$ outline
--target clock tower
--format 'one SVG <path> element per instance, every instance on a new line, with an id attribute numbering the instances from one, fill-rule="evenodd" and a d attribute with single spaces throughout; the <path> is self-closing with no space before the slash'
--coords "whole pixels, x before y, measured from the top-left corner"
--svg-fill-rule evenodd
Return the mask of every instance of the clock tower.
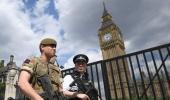
<path id="1" fill-rule="evenodd" d="M 99 32 L 98 34 L 100 43 L 100 47 L 102 52 L 103 59 L 107 59 L 122 55 L 126 54 L 125 53 L 124 41 L 123 40 L 122 34 L 118 26 L 112 21 L 112 17 L 107 11 L 104 3 L 103 2 L 104 7 L 104 11 L 102 16 L 101 19 L 102 17 L 102 22 L 101 26 L 98 31 Z"/>
<path id="2" fill-rule="evenodd" d="M 112 17 L 108 12 L 106 9 L 105 5 L 103 2 L 104 9 L 102 17 L 101 16 L 102 21 L 101 26 L 98 31 L 99 41 L 100 43 L 100 47 L 102 52 L 103 60 L 113 58 L 118 56 L 125 55 L 125 49 L 124 42 L 121 31 L 120 30 L 118 26 L 112 21 Z M 115 90 L 117 91 L 117 96 L 118 98 L 122 98 L 124 96 L 128 97 L 128 89 L 126 88 L 127 86 L 127 80 L 131 80 L 130 76 L 130 72 L 128 66 L 127 60 L 125 58 L 124 61 L 124 65 L 122 59 L 116 59 L 112 60 L 108 61 L 110 62 L 106 62 L 106 66 L 109 83 L 111 95 L 113 99 L 114 98 L 116 97 Z M 116 85 L 115 87 L 113 83 L 113 81 Z M 123 88 L 122 90 L 120 89 Z M 126 75 L 125 73 L 126 71 Z M 127 79 L 126 77 L 127 75 Z"/>

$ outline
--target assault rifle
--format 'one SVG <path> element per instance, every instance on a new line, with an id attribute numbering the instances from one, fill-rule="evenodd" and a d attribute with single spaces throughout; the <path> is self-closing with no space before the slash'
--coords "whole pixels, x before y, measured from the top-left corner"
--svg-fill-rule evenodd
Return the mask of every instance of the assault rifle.
<path id="1" fill-rule="evenodd" d="M 74 80 L 70 85 L 71 88 L 74 84 L 77 84 L 78 90 L 78 92 L 83 92 L 83 93 L 88 95 L 90 99 L 91 100 L 98 100 L 98 91 L 97 90 L 91 82 L 84 82 L 79 78 L 75 78 Z"/>
<path id="2" fill-rule="evenodd" d="M 45 92 L 39 95 L 41 96 L 45 99 L 43 100 L 63 100 L 61 94 L 55 92 L 52 86 L 51 81 L 52 80 L 50 80 L 48 75 L 43 75 L 37 78 L 37 79 L 40 83 L 41 84 L 44 91 Z"/>
<path id="3" fill-rule="evenodd" d="M 50 80 L 48 75 L 46 74 L 44 75 L 43 75 L 39 77 L 37 77 L 37 80 L 41 85 L 44 91 L 42 94 L 39 95 L 45 100 L 65 100 L 63 98 L 65 97 L 62 97 L 62 94 L 56 93 L 53 88 L 52 85 L 51 80 Z M 14 99 L 11 97 L 10 97 L 6 100 L 28 100 L 28 98 L 26 97 L 22 98 Z"/>

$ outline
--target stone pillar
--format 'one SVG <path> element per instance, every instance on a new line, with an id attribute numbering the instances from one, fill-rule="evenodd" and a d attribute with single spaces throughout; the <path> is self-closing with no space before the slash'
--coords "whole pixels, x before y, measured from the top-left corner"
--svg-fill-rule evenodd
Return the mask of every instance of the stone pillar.
<path id="1" fill-rule="evenodd" d="M 5 99 L 3 100 L 6 100 L 10 97 L 15 98 L 16 94 L 16 90 L 15 86 L 18 79 L 18 73 L 16 69 L 11 69 L 13 70 L 10 70 L 7 76 L 6 84 L 5 95 Z"/>
<path id="2" fill-rule="evenodd" d="M 3 100 L 8 100 L 9 97 L 11 97 L 15 99 L 16 95 L 16 90 L 15 86 L 18 79 L 18 70 L 16 66 L 15 62 L 13 62 L 14 57 L 12 54 L 10 57 L 10 60 L 6 67 L 8 68 L 7 73 L 5 74 L 7 74 L 6 78 L 6 82 L 5 95 L 5 99 Z"/>

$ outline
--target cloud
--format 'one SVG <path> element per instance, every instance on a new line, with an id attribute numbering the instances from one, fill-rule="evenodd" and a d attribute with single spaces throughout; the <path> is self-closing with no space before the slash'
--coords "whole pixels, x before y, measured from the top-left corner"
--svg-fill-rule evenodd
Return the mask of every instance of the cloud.
<path id="1" fill-rule="evenodd" d="M 158 0 L 154 1 L 152 0 L 148 1 L 146 0 L 142 1 L 130 0 L 125 0 L 127 1 L 121 0 L 115 1 L 111 0 L 107 0 L 106 2 L 105 0 L 106 7 L 108 11 L 112 16 L 113 20 L 116 24 L 121 29 L 125 42 L 126 52 L 128 53 L 148 48 L 162 44 L 167 43 L 170 36 L 168 32 L 170 31 L 169 28 L 169 11 L 170 7 L 168 6 L 170 2 L 168 0 L 166 3 Z M 98 31 L 99 28 L 101 24 L 101 17 L 103 12 L 103 8 L 102 1 L 96 0 L 87 0 L 83 1 L 77 0 L 56 0 L 56 9 L 58 9 L 59 13 L 59 20 L 60 24 L 64 30 L 64 38 L 67 43 L 63 43 L 64 45 L 63 48 L 65 48 L 63 53 L 62 54 L 69 50 L 72 55 L 74 55 L 82 51 L 82 52 L 88 50 L 89 53 L 91 49 L 99 50 Z M 98 51 L 97 55 L 101 54 Z M 73 58 L 68 58 L 71 59 Z"/>
<path id="2" fill-rule="evenodd" d="M 163 3 L 163 2 L 156 0 L 156 2 L 152 1 L 143 1 L 136 4 L 133 3 L 133 5 L 138 5 L 138 7 L 134 8 L 136 10 L 133 12 L 129 12 L 131 13 L 129 17 L 129 14 L 125 15 L 127 16 L 128 23 L 122 22 L 119 23 L 124 27 L 121 28 L 123 32 L 125 40 L 131 40 L 131 44 L 130 48 L 126 48 L 128 52 L 132 52 L 156 46 L 161 44 L 168 43 L 168 40 L 170 36 L 168 33 L 170 31 L 168 27 L 170 22 L 169 21 L 169 14 L 167 14 L 168 9 L 169 11 L 169 6 L 168 6 L 170 2 Z M 131 24 L 128 26 L 124 26 L 127 24 Z M 124 23 L 125 25 L 123 25 Z"/>
<path id="3" fill-rule="evenodd" d="M 14 60 L 16 61 L 18 66 L 21 66 L 21 63 L 28 57 L 35 56 L 39 55 L 39 50 L 38 46 L 41 39 L 47 37 L 51 37 L 57 39 L 61 42 L 61 36 L 59 35 L 60 29 L 58 21 L 51 15 L 45 14 L 44 9 L 46 9 L 47 4 L 43 3 L 42 2 L 43 1 L 36 2 L 35 7 L 33 10 L 34 14 L 33 12 L 32 14 L 30 10 L 25 8 L 25 6 L 24 2 L 16 0 L 12 0 L 14 1 L 12 2 L 9 0 L 3 0 L 0 4 L 0 24 L 1 22 L 0 28 L 1 32 L 0 33 L 0 49 L 1 47 L 0 54 L 1 58 L 5 60 L 7 64 L 9 60 L 9 55 L 11 55 L 11 54 L 15 56 Z M 36 16 L 32 15 L 36 14 Z M 43 4 L 38 3 L 40 2 Z M 42 11 L 39 10 L 41 9 Z"/>
<path id="4" fill-rule="evenodd" d="M 13 2 L 9 3 L 8 1 L 4 1 L 0 3 L 0 24 L 1 22 L 0 28 L 1 32 L 0 33 L 0 38 L 2 44 L 0 45 L 2 49 L 1 50 L 0 52 L 3 58 L 8 59 L 8 57 L 11 53 L 12 54 L 18 55 L 19 58 L 22 54 L 19 54 L 19 52 L 22 53 L 23 51 L 24 50 L 20 47 L 24 47 L 25 45 L 26 44 L 30 42 L 28 41 L 33 39 L 32 38 L 36 37 L 30 29 L 29 24 L 26 20 L 27 20 L 27 15 L 20 11 L 22 9 L 18 9 L 23 7 L 19 5 L 22 2 Z M 29 44 L 26 46 L 31 46 Z M 18 54 L 16 53 L 18 50 Z M 27 53 L 29 52 L 24 52 Z M 27 47 L 26 48 L 27 50 Z"/>
<path id="5" fill-rule="evenodd" d="M 58 43 L 57 50 L 58 59 L 60 64 L 67 66 L 74 66 L 72 65 L 68 64 L 72 62 L 72 57 L 75 55 L 80 53 L 89 54 L 89 58 L 94 59 L 101 60 L 101 53 L 99 45 L 98 34 L 98 30 L 101 25 L 101 18 L 103 10 L 102 0 L 86 0 L 82 1 L 78 0 L 51 0 L 52 1 L 45 0 L 39 0 L 32 2 L 28 0 L 24 0 L 24 2 L 21 0 L 2 0 L 0 3 L 0 31 L 0 58 L 5 59 L 7 62 L 10 54 L 14 54 L 17 65 L 20 65 L 26 57 L 35 55 L 39 55 L 38 46 L 40 40 L 45 37 L 51 37 L 56 39 Z M 170 16 L 169 9 L 170 1 L 162 2 L 158 0 L 142 0 L 144 1 L 129 0 L 123 1 L 125 0 L 106 0 L 105 2 L 108 12 L 112 15 L 113 19 L 117 26 L 121 29 L 125 42 L 126 52 L 128 53 L 143 49 L 148 48 L 169 42 L 170 37 L 169 33 L 170 31 L 169 27 L 170 23 Z M 47 12 L 50 8 L 53 1 L 54 1 L 55 5 L 54 12 L 56 9 L 56 12 L 50 13 Z"/>
<path id="6" fill-rule="evenodd" d="M 74 66 L 72 62 L 72 60 L 73 56 L 80 53 L 86 54 L 93 52 L 95 56 L 92 57 L 96 57 L 100 55 L 99 49 L 98 34 L 97 32 L 98 26 L 100 23 L 100 18 L 96 18 L 97 16 L 95 15 L 98 8 L 94 7 L 94 3 L 100 4 L 100 2 L 93 1 L 89 2 L 89 0 L 85 1 L 81 1 L 75 0 L 77 1 L 72 0 L 66 1 L 68 0 L 57 0 L 56 3 L 56 9 L 58 9 L 59 13 L 59 21 L 61 26 L 62 26 L 65 33 L 64 34 L 64 40 L 61 45 L 62 45 L 62 49 L 58 50 L 62 52 L 59 53 L 60 56 L 64 56 L 64 54 L 72 53 L 70 54 L 73 54 L 68 57 L 68 61 L 65 64 L 65 66 Z M 92 10 L 89 13 L 89 9 L 94 9 Z M 74 1 L 74 7 L 72 4 Z M 99 59 L 97 58 L 92 58 L 95 59 Z M 92 51 L 95 50 L 96 52 Z M 85 6 L 88 5 L 88 7 Z M 95 23 L 98 22 L 98 24 Z M 100 17 L 99 15 L 98 17 Z M 100 56 L 99 58 L 101 58 Z"/>
<path id="7" fill-rule="evenodd" d="M 74 67 L 73 58 L 75 55 L 79 54 L 83 54 L 87 55 L 89 59 L 89 63 L 95 62 L 101 60 L 102 58 L 102 54 L 100 50 L 78 50 L 80 51 L 76 51 L 76 53 L 68 59 L 64 66 L 65 68 L 63 69 L 66 69 Z"/>

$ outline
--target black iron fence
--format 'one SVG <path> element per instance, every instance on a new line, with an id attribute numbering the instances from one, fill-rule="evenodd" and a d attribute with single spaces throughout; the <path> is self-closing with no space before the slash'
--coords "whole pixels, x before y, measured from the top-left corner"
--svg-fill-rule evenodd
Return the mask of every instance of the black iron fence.
<path id="1" fill-rule="evenodd" d="M 132 53 L 106 60 L 103 60 L 96 62 L 88 64 L 87 71 L 91 80 L 94 84 L 96 88 L 97 88 L 102 99 L 103 100 L 170 100 L 170 44 L 166 44 L 160 46 L 144 50 L 137 52 Z M 73 69 L 74 68 L 71 69 L 63 70 L 63 75 L 67 73 L 72 73 Z"/>

